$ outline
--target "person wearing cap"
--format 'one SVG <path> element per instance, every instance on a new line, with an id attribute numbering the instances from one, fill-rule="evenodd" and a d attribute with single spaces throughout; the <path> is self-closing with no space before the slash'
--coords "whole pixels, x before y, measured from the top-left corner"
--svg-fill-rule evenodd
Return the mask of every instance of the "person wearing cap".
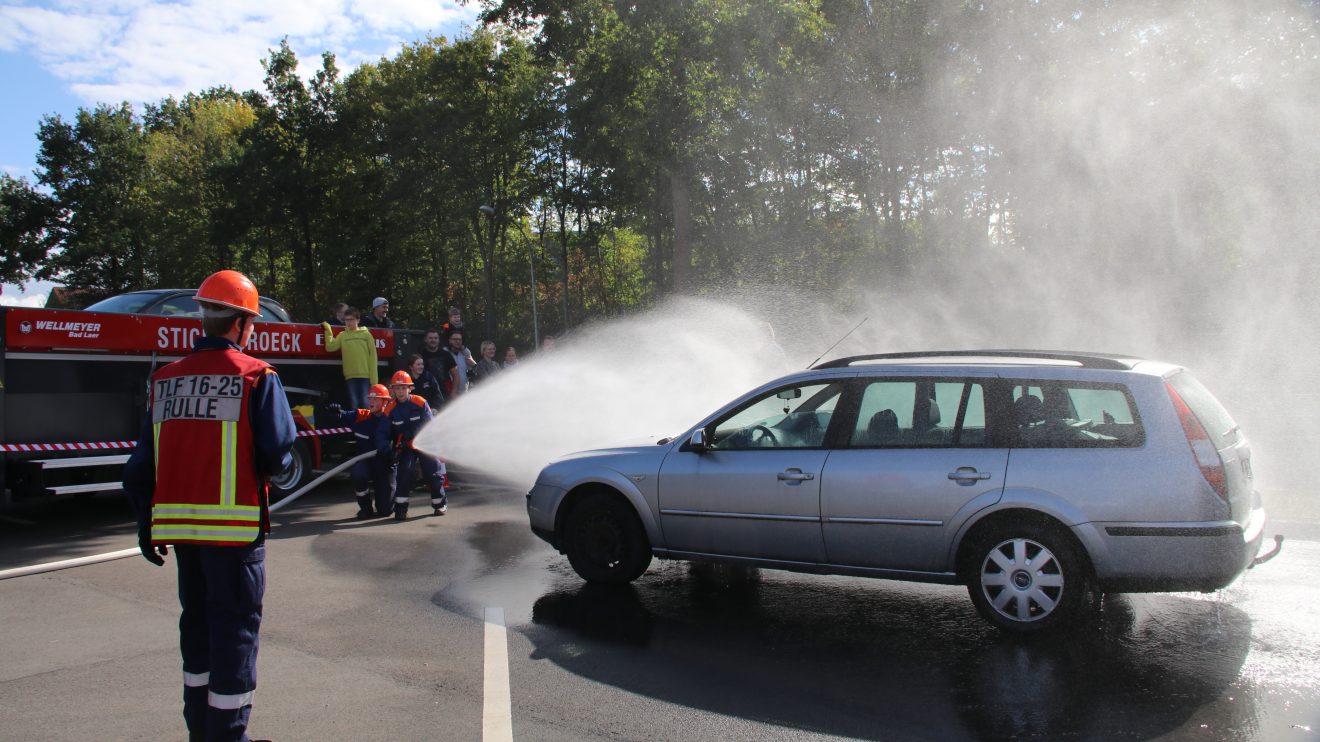
<path id="1" fill-rule="evenodd" d="M 357 518 L 368 518 L 375 514 L 386 516 L 392 513 L 394 496 L 393 487 L 394 476 L 391 458 L 389 407 L 391 403 L 389 390 L 381 383 L 371 386 L 367 396 L 369 409 L 340 410 L 337 405 L 330 405 L 330 411 L 338 416 L 332 427 L 349 427 L 355 438 L 357 455 L 374 451 L 376 456 L 354 463 L 349 474 L 359 509 Z M 375 487 L 375 510 L 373 514 L 373 501 L 368 487 Z"/>
<path id="2" fill-rule="evenodd" d="M 413 447 L 413 441 L 422 428 L 433 419 L 431 411 L 425 399 L 413 394 L 413 381 L 408 371 L 398 370 L 390 380 L 390 389 L 393 405 L 389 412 L 393 445 L 398 457 L 398 461 L 395 487 L 394 516 L 396 520 L 406 520 L 409 507 L 409 495 L 414 472 L 419 464 L 425 481 L 430 491 L 433 515 L 442 516 L 447 513 L 447 500 L 445 488 L 445 470 L 443 462 Z"/>
<path id="3" fill-rule="evenodd" d="M 389 303 L 387 299 L 383 297 L 376 297 L 372 302 L 371 312 L 362 320 L 362 324 L 367 327 L 383 329 L 395 329 L 396 325 L 388 316 L 389 307 Z"/>
<path id="4" fill-rule="evenodd" d="M 379 381 L 378 358 L 375 340 L 369 329 L 359 326 L 359 313 L 357 309 L 350 307 L 345 311 L 345 329 L 336 335 L 329 323 L 322 323 L 326 351 L 340 353 L 350 409 L 363 409 L 368 407 L 368 388 Z"/>
<path id="5" fill-rule="evenodd" d="M 269 532 L 268 478 L 291 465 L 290 452 L 295 442 L 295 425 L 279 376 L 267 363 L 243 353 L 260 311 L 256 286 L 242 273 L 224 269 L 203 281 L 195 296 L 201 310 L 203 334 L 188 355 L 151 375 L 147 415 L 141 436 L 124 469 L 123 487 L 138 516 L 140 551 L 147 560 L 160 567 L 173 544 L 178 570 L 178 592 L 182 610 L 179 623 L 184 690 L 183 713 L 190 740 L 245 740 L 257 680 L 255 671 L 265 583 L 265 534 Z"/>

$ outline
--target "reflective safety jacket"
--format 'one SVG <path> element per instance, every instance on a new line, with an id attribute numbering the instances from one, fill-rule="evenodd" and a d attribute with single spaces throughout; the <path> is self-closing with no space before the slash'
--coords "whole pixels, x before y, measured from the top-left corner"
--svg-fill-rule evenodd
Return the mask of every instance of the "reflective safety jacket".
<path id="1" fill-rule="evenodd" d="M 140 528 L 149 517 L 152 543 L 243 546 L 269 530 L 266 477 L 284 467 L 296 436 L 292 415 L 276 372 L 265 362 L 251 357 L 223 338 L 205 337 L 198 340 L 191 355 L 158 370 L 151 378 L 149 416 L 142 438 L 125 468 L 125 489 L 138 509 Z"/>
<path id="2" fill-rule="evenodd" d="M 412 441 L 423 426 L 433 418 L 427 400 L 415 394 L 409 396 L 408 400 L 401 402 L 395 402 L 388 414 L 392 428 L 390 436 L 394 442 L 406 448 L 412 448 Z"/>

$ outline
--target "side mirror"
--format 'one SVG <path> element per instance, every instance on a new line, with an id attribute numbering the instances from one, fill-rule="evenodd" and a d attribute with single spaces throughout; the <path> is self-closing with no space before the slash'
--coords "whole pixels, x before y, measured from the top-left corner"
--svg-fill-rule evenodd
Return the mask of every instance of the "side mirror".
<path id="1" fill-rule="evenodd" d="M 687 446 L 688 449 L 696 452 L 704 452 L 707 447 L 704 427 L 694 431 L 689 439 Z"/>

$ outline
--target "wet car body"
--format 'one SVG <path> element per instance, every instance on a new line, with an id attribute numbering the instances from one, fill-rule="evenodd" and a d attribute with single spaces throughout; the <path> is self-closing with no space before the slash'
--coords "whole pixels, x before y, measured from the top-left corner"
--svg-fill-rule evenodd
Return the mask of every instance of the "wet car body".
<path id="1" fill-rule="evenodd" d="M 653 445 L 578 453 L 546 466 L 527 498 L 531 529 L 568 556 L 575 569 L 591 582 L 627 582 L 643 572 L 651 557 L 738 563 L 787 570 L 966 585 L 983 616 L 1002 628 L 1034 632 L 1067 622 L 1092 592 L 1210 591 L 1227 585 L 1253 563 L 1261 544 L 1266 514 L 1251 483 L 1250 445 L 1223 408 L 1186 370 L 1171 364 L 1113 356 L 1025 351 L 956 351 L 930 354 L 889 354 L 842 359 L 772 381 L 738 398 L 676 438 Z"/>

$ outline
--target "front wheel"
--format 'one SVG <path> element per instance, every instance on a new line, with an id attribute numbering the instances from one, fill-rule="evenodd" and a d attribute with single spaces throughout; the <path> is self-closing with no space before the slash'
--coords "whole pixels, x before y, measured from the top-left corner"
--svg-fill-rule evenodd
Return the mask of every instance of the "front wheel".
<path id="1" fill-rule="evenodd" d="M 1067 623 L 1080 611 L 1090 590 L 1088 570 L 1084 560 L 1070 540 L 1053 529 L 1033 524 L 996 526 L 980 536 L 972 546 L 968 576 L 968 588 L 971 599 L 984 619 L 999 628 L 1024 633 L 1047 631 Z"/>
<path id="2" fill-rule="evenodd" d="M 587 582 L 609 584 L 625 584 L 640 576 L 648 567 L 652 558 L 649 542 L 637 515 L 622 497 L 601 492 L 593 492 L 585 496 L 568 515 L 563 542 L 565 552 L 574 570 Z"/>
<path id="3" fill-rule="evenodd" d="M 270 478 L 271 496 L 272 503 L 276 502 L 294 492 L 310 481 L 313 471 L 311 454 L 303 440 L 297 440 L 290 453 L 292 462 L 283 470 Z"/>

